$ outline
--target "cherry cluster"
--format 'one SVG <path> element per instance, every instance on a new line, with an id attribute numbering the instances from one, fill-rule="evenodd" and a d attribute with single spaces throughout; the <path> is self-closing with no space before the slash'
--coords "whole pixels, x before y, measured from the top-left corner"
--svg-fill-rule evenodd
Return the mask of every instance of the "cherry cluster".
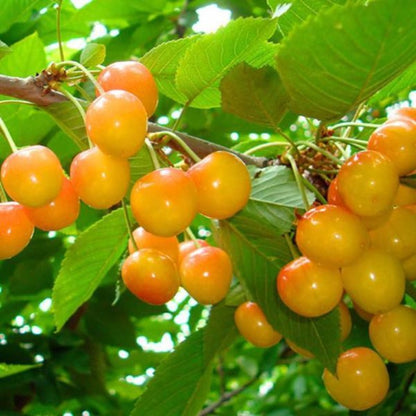
<path id="1" fill-rule="evenodd" d="M 324 315 L 340 305 L 345 294 L 358 313 L 369 321 L 369 336 L 375 350 L 362 347 L 353 348 L 342 353 L 338 359 L 336 376 L 325 369 L 323 377 L 324 383 L 331 396 L 340 403 L 351 409 L 362 410 L 372 407 L 383 400 L 389 388 L 389 376 L 383 359 L 397 364 L 416 360 L 416 311 L 403 303 L 406 278 L 413 281 L 416 277 L 414 266 L 416 262 L 416 191 L 399 183 L 404 176 L 411 174 L 416 168 L 416 109 L 400 109 L 370 135 L 367 149 L 355 154 L 345 161 L 329 188 L 328 204 L 314 207 L 306 212 L 297 222 L 296 243 L 302 255 L 282 268 L 277 277 L 277 291 L 283 302 L 292 310 L 301 316 L 316 317 Z M 341 329 L 344 318 L 341 313 Z M 343 333 L 341 341 L 347 336 Z"/>
<path id="2" fill-rule="evenodd" d="M 129 255 L 123 263 L 121 273 L 125 286 L 140 299 L 151 304 L 162 304 L 172 299 L 181 285 L 201 304 L 215 304 L 226 296 L 232 280 L 232 268 L 230 258 L 226 252 L 201 240 L 184 241 L 179 245 L 178 236 L 186 231 L 198 213 L 213 219 L 227 219 L 246 206 L 251 190 L 251 179 L 245 164 L 235 155 L 226 151 L 217 151 L 196 162 L 186 171 L 173 166 L 158 168 L 137 180 L 131 188 L 130 159 L 143 147 L 148 136 L 148 118 L 153 115 L 158 103 L 158 90 L 153 76 L 143 64 L 133 61 L 113 63 L 101 71 L 97 80 L 96 98 L 88 105 L 85 115 L 85 126 L 91 148 L 78 153 L 72 160 L 67 178 L 58 158 L 49 148 L 38 145 L 14 150 L 1 166 L 1 179 L 4 189 L 13 201 L 0 203 L 0 260 L 15 256 L 29 243 L 35 227 L 45 231 L 59 230 L 72 224 L 79 215 L 80 201 L 95 209 L 109 209 L 122 201 L 128 193 L 133 215 L 139 226 L 132 234 L 129 244 Z"/>

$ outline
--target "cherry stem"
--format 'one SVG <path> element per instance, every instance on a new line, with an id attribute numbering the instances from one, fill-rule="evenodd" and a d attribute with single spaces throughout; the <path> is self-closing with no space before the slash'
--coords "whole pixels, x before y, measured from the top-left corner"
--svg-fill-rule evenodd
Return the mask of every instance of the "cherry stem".
<path id="1" fill-rule="evenodd" d="M 0 181 L 0 202 L 3 203 L 8 202 L 7 194 L 6 193 L 3 186 Z"/>
<path id="2" fill-rule="evenodd" d="M 201 246 L 201 245 L 194 233 L 192 231 L 190 227 L 187 227 L 185 231 L 185 233 L 189 238 L 189 239 L 193 241 L 197 248 L 200 248 Z"/>
<path id="3" fill-rule="evenodd" d="M 102 94 L 105 92 L 101 85 L 98 82 L 90 71 L 81 64 L 80 63 L 75 61 L 70 60 L 68 61 L 63 61 L 58 64 L 57 63 L 57 67 L 61 67 L 67 65 L 71 65 L 76 67 L 82 71 L 88 78 L 93 84 L 100 94 Z"/>
<path id="4" fill-rule="evenodd" d="M 191 102 L 187 102 L 182 108 L 180 112 L 179 117 L 176 119 L 172 128 L 172 131 L 175 132 L 179 127 L 179 126 L 184 114 L 188 107 L 190 103 Z"/>
<path id="5" fill-rule="evenodd" d="M 349 144 L 360 148 L 366 148 L 367 144 L 367 141 L 363 140 L 346 137 L 332 136 L 331 137 L 323 138 L 322 141 L 332 141 L 336 142 Z"/>
<path id="6" fill-rule="evenodd" d="M 327 204 L 327 200 L 325 198 L 315 186 L 301 175 L 300 175 L 304 185 L 307 188 L 312 192 L 313 192 L 316 197 L 316 199 L 320 201 L 323 204 Z"/>
<path id="7" fill-rule="evenodd" d="M 242 153 L 246 155 L 250 155 L 260 150 L 261 150 L 274 147 L 286 147 L 291 144 L 289 144 L 286 142 L 280 142 L 276 141 L 276 142 L 265 143 L 260 145 L 255 146 Z"/>
<path id="8" fill-rule="evenodd" d="M 296 144 L 310 148 L 327 157 L 327 159 L 331 160 L 332 161 L 338 165 L 342 165 L 343 162 L 338 158 L 329 152 L 321 148 L 321 147 L 314 143 L 309 141 L 300 141 Z"/>
<path id="9" fill-rule="evenodd" d="M 14 153 L 18 151 L 18 149 L 7 127 L 2 118 L 0 116 L 0 130 L 1 130 L 13 153 Z"/>
<path id="10" fill-rule="evenodd" d="M 59 48 L 60 58 L 63 62 L 64 60 L 64 55 L 62 39 L 61 32 L 61 16 L 62 4 L 62 0 L 58 0 L 56 7 L 57 14 L 56 17 L 56 23 L 57 37 Z"/>
<path id="11" fill-rule="evenodd" d="M 133 227 L 130 221 L 129 213 L 128 210 L 127 205 L 124 199 L 121 200 L 122 204 L 123 214 L 128 232 L 129 236 L 135 250 L 136 251 L 138 251 L 138 248 L 133 235 Z"/>
<path id="12" fill-rule="evenodd" d="M 381 124 L 367 123 L 353 121 L 349 121 L 351 122 L 344 122 L 336 124 L 330 127 L 331 130 L 334 130 L 345 127 L 356 127 L 371 128 L 375 129 L 381 126 L 379 125 Z"/>
<path id="13" fill-rule="evenodd" d="M 151 141 L 147 138 L 145 140 L 145 144 L 148 150 L 149 154 L 151 158 L 154 169 L 160 169 L 160 167 L 161 167 L 156 153 Z"/>
<path id="14" fill-rule="evenodd" d="M 36 105 L 33 103 L 28 101 L 15 99 L 12 99 L 8 100 L 2 100 L 0 101 L 0 105 L 3 104 L 22 104 L 32 106 L 34 107 Z"/>
<path id="15" fill-rule="evenodd" d="M 194 162 L 198 162 L 201 160 L 199 156 L 186 144 L 184 140 L 179 137 L 178 135 L 171 131 L 163 131 L 155 133 L 149 135 L 150 140 L 155 140 L 159 138 L 169 137 L 167 138 L 170 139 L 166 141 L 166 145 L 170 140 L 172 140 L 180 146 Z"/>
<path id="16" fill-rule="evenodd" d="M 310 209 L 309 208 L 309 204 L 305 190 L 305 183 L 299 171 L 295 161 L 292 155 L 288 153 L 286 157 L 290 164 L 295 178 L 295 180 L 301 195 L 305 209 L 306 210 Z"/>
<path id="17" fill-rule="evenodd" d="M 295 259 L 299 257 L 300 256 L 299 252 L 293 242 L 289 234 L 288 233 L 284 233 L 283 235 L 287 244 L 293 259 Z"/>

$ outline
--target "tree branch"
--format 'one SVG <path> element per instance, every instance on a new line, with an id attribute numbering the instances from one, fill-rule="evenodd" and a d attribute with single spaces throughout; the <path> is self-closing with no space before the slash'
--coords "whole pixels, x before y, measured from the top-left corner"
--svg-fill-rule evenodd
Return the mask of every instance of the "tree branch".
<path id="1" fill-rule="evenodd" d="M 43 73 L 34 77 L 22 78 L 0 75 L 0 94 L 15 98 L 26 100 L 40 107 L 44 107 L 56 103 L 67 101 L 67 98 L 62 94 L 49 88 Z M 179 136 L 192 148 L 198 156 L 202 158 L 215 151 L 224 150 L 237 154 L 246 164 L 254 165 L 258 167 L 264 167 L 269 164 L 269 160 L 264 157 L 257 157 L 247 156 L 231 150 L 221 145 L 215 144 L 197 137 L 192 136 L 182 132 L 174 132 Z M 149 132 L 171 131 L 171 129 L 149 122 Z"/>

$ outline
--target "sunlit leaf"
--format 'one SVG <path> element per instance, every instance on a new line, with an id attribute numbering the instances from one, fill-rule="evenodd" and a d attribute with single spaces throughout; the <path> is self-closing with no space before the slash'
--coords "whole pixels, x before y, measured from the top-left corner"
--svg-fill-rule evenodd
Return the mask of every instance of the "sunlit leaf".
<path id="1" fill-rule="evenodd" d="M 309 19 L 295 28 L 283 42 L 277 57 L 277 66 L 284 85 L 291 99 L 290 108 L 296 113 L 325 120 L 337 119 L 356 107 L 399 75 L 416 60 L 416 44 L 413 40 L 416 35 L 416 27 L 413 16 L 416 12 L 416 3 L 412 0 L 402 0 L 399 8 L 396 0 L 377 0 L 364 5 L 348 3 L 344 6 L 334 6 Z"/>
<path id="2" fill-rule="evenodd" d="M 80 58 L 80 63 L 87 68 L 91 68 L 101 64 L 104 62 L 106 51 L 105 45 L 96 43 L 88 43 L 81 53 Z"/>
<path id="3" fill-rule="evenodd" d="M 95 223 L 78 237 L 73 245 L 69 247 L 54 285 L 52 298 L 53 302 L 54 316 L 57 330 L 61 329 L 64 324 L 79 307 L 90 298 L 106 274 L 119 259 L 126 248 L 127 244 L 128 232 L 126 227 L 122 208 L 114 211 Z"/>
<path id="4" fill-rule="evenodd" d="M 5 363 L 0 363 L 0 378 L 2 378 L 16 374 L 29 370 L 36 368 L 40 366 L 39 364 L 31 365 L 8 364 Z"/>

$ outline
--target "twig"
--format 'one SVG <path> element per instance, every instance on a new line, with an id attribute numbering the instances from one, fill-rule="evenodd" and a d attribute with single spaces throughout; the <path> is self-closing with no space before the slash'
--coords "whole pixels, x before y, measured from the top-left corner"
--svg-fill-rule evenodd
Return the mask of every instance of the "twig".
<path id="1" fill-rule="evenodd" d="M 22 78 L 0 75 L 0 94 L 20 99 L 24 99 L 37 105 L 43 107 L 56 103 L 67 101 L 67 98 L 61 93 L 47 89 L 41 75 L 34 77 Z M 258 167 L 265 167 L 269 165 L 269 159 L 262 157 L 256 157 L 246 156 L 231 150 L 226 147 L 187 134 L 182 132 L 175 133 L 184 140 L 186 144 L 192 148 L 198 156 L 202 158 L 215 151 L 222 150 L 234 153 L 238 156 L 247 164 L 254 165 Z M 164 126 L 160 126 L 154 123 L 149 122 L 148 126 L 149 132 L 173 131 Z"/>
<path id="2" fill-rule="evenodd" d="M 403 389 L 403 393 L 396 405 L 395 408 L 392 413 L 392 416 L 397 415 L 401 413 L 404 402 L 409 391 L 411 385 L 415 377 L 416 373 L 416 372 L 411 373 L 411 374 L 407 380 L 405 385 Z"/>
<path id="3" fill-rule="evenodd" d="M 240 387 L 232 391 L 223 393 L 219 400 L 215 402 L 201 411 L 198 416 L 205 416 L 213 413 L 214 411 L 232 398 L 236 396 L 241 393 L 258 380 L 259 375 L 256 375 L 256 376 L 244 384 Z"/>

